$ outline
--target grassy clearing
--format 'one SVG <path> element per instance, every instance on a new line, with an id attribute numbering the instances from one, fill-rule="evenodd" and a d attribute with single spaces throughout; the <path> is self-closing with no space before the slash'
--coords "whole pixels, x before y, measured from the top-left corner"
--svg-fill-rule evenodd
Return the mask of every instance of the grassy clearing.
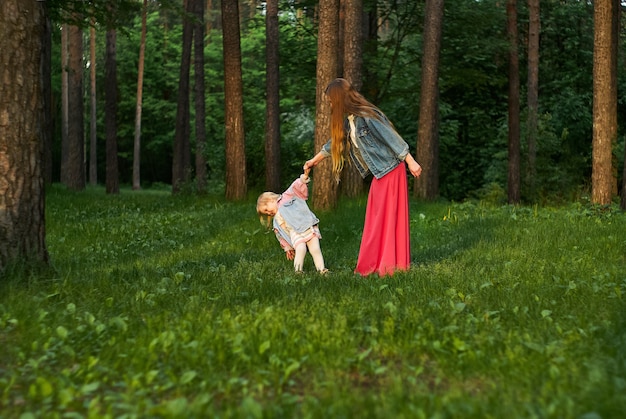
<path id="1" fill-rule="evenodd" d="M 479 204 L 410 204 L 414 268 L 389 278 L 361 278 L 353 275 L 364 211 L 364 199 L 342 202 L 336 212 L 320 213 L 323 251 L 332 275 L 318 276 L 308 256 L 304 275 L 296 276 L 275 240 L 258 222 L 252 201 L 242 204 L 224 203 L 215 197 L 172 197 L 166 192 L 125 192 L 112 198 L 99 189 L 76 194 L 53 187 L 47 199 L 47 235 L 53 270 L 35 275 L 12 269 L 0 283 L 0 412 L 2 417 L 245 417 L 570 418 L 618 418 L 626 411 L 626 214 L 610 210 L 600 212 L 581 205 L 558 208 L 491 207 Z"/>

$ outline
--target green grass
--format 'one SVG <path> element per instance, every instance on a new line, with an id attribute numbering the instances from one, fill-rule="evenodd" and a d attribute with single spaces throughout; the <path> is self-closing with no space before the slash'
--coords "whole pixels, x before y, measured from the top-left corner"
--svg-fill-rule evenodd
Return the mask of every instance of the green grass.
<path id="1" fill-rule="evenodd" d="M 218 197 L 173 197 L 167 192 L 124 192 L 119 196 L 106 196 L 100 188 L 76 194 L 54 186 L 47 195 L 47 239 L 52 269 L 36 274 L 14 267 L 0 281 L 0 416 L 8 418 L 50 417 L 279 418 L 619 418 L 626 410 L 626 215 L 613 209 L 600 210 L 576 203 L 563 208 L 494 207 L 483 204 L 411 203 L 412 270 L 383 278 L 353 275 L 366 199 L 344 200 L 334 212 L 320 212 L 323 252 L 331 275 L 318 276 L 308 255 L 304 275 L 295 275 L 274 237 L 260 226 L 252 199 L 246 203 L 225 203 Z"/>

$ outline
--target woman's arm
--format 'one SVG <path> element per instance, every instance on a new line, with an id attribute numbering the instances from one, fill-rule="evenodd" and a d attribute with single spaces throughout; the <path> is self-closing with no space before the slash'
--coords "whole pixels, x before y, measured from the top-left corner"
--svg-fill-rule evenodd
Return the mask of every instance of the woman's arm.
<path id="1" fill-rule="evenodd" d="M 309 170 L 323 160 L 327 155 L 324 151 L 320 151 L 311 159 L 305 162 L 303 168 L 305 171 Z"/>
<path id="2" fill-rule="evenodd" d="M 421 165 L 419 165 L 410 153 L 408 153 L 405 158 L 405 162 L 410 172 L 414 177 L 418 177 L 421 175 L 422 169 Z"/>

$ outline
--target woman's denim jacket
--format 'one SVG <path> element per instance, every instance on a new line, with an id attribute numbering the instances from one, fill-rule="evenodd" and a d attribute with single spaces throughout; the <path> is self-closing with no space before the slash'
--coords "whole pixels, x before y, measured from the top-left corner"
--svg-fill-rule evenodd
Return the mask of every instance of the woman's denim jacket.
<path id="1" fill-rule="evenodd" d="M 371 172 L 375 178 L 379 179 L 397 167 L 405 158 L 409 151 L 409 146 L 397 132 L 393 127 L 388 119 L 381 112 L 381 119 L 366 117 L 355 116 L 354 119 L 356 134 L 355 139 L 362 158 L 367 167 L 363 167 L 362 163 L 359 160 L 354 154 L 354 144 L 350 144 L 350 155 L 353 163 L 364 179 Z M 322 153 L 330 157 L 331 143 L 330 139 L 322 148 Z M 351 142 L 348 128 L 346 135 L 347 141 Z"/>

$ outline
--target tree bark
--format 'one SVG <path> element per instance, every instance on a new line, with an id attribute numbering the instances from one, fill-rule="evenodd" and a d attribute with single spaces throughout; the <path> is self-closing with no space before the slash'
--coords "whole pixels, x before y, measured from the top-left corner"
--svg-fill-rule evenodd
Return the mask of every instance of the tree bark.
<path id="1" fill-rule="evenodd" d="M 204 28 L 204 0 L 193 0 L 195 4 L 194 9 L 195 18 L 194 31 L 194 72 L 195 82 L 194 86 L 195 98 L 195 119 L 196 137 L 195 158 L 196 180 L 196 185 L 198 193 L 205 193 L 207 188 L 207 165 L 205 153 L 206 137 L 206 108 L 205 103 L 204 42 L 205 35 Z"/>
<path id="2" fill-rule="evenodd" d="M 136 102 L 135 123 L 134 132 L 133 155 L 132 184 L 132 189 L 137 190 L 141 189 L 141 121 L 142 113 L 143 91 L 143 85 L 145 58 L 145 48 L 147 33 L 147 0 L 143 0 L 141 16 L 141 33 L 139 54 Z"/>
<path id="3" fill-rule="evenodd" d="M 44 30 L 42 36 L 42 80 L 43 86 L 42 90 L 44 106 L 44 120 L 42 124 L 44 128 L 42 134 L 42 140 L 44 145 L 43 160 L 43 175 L 46 184 L 51 184 L 53 177 L 52 171 L 53 167 L 52 162 L 53 134 L 55 131 L 55 125 L 53 115 L 52 70 L 52 25 L 47 2 L 41 2 L 40 5 L 43 6 L 45 23 Z"/>
<path id="4" fill-rule="evenodd" d="M 435 200 L 439 194 L 439 114 L 438 105 L 439 91 L 438 80 L 444 4 L 444 0 L 426 0 L 424 32 L 424 52 L 422 60 L 422 72 L 420 102 L 420 112 L 418 124 L 417 153 L 416 151 L 417 160 L 423 168 L 423 174 L 414 180 L 414 196 L 429 200 Z"/>
<path id="5" fill-rule="evenodd" d="M 106 33 L 105 81 L 105 121 L 106 143 L 106 177 L 105 181 L 107 194 L 119 194 L 119 173 L 118 162 L 117 131 L 117 74 L 116 51 L 116 29 L 108 29 Z"/>
<path id="6" fill-rule="evenodd" d="M 190 77 L 191 55 L 193 31 L 193 24 L 186 15 L 183 24 L 181 64 L 180 68 L 175 135 L 173 151 L 172 176 L 172 191 L 174 194 L 180 192 L 182 185 L 188 181 L 191 173 L 190 160 L 190 143 L 189 139 L 190 133 Z M 194 0 L 185 0 L 185 11 L 190 12 L 189 2 Z"/>
<path id="7" fill-rule="evenodd" d="M 278 8 L 278 0 L 268 0 L 266 4 L 266 112 L 265 139 L 265 160 L 266 190 L 279 193 L 281 188 L 280 177 L 281 154 L 280 145 L 280 112 L 279 89 L 279 31 Z"/>
<path id="8" fill-rule="evenodd" d="M 363 0 L 342 0 L 344 15 L 343 48 L 343 75 L 357 91 L 361 91 L 363 74 L 362 73 L 363 61 L 362 57 L 363 45 Z M 346 196 L 351 197 L 357 196 L 363 192 L 364 188 L 364 182 L 357 169 L 351 164 L 347 164 L 342 173 L 342 180 L 340 184 L 341 193 Z"/>
<path id="9" fill-rule="evenodd" d="M 222 0 L 221 4 L 222 14 L 223 40 L 225 118 L 225 146 L 226 162 L 225 197 L 229 200 L 243 200 L 247 193 L 245 147 L 243 112 L 243 89 L 241 59 L 239 13 L 238 0 Z"/>
<path id="10" fill-rule="evenodd" d="M 325 87 L 338 76 L 338 38 L 337 29 L 339 22 L 339 0 L 319 0 L 319 11 L 318 46 L 316 77 L 316 103 L 315 146 L 316 152 L 320 150 L 330 137 L 330 103 L 324 96 Z M 337 202 L 337 194 L 338 186 L 332 173 L 332 166 L 331 159 L 327 158 L 317 165 L 315 169 L 311 200 L 314 207 L 320 209 L 328 209 L 334 207 Z"/>
<path id="11" fill-rule="evenodd" d="M 92 24 L 90 27 L 90 89 L 90 135 L 89 158 L 89 183 L 93 186 L 97 185 L 97 122 L 96 71 L 96 63 L 97 59 L 96 52 L 96 39 L 95 20 L 92 20 Z"/>
<path id="12" fill-rule="evenodd" d="M 520 145 L 520 120 L 519 63 L 517 41 L 518 43 L 517 16 L 517 0 L 507 0 L 507 31 L 509 43 L 509 86 L 508 109 L 508 204 L 518 204 L 521 200 L 521 185 L 520 156 L 521 152 Z"/>
<path id="13" fill-rule="evenodd" d="M 68 40 L 69 44 L 68 64 L 68 145 L 65 166 L 62 170 L 65 174 L 62 178 L 64 183 L 69 189 L 77 191 L 85 189 L 85 184 L 84 125 L 84 101 L 83 78 L 83 33 L 82 29 L 76 26 L 69 26 Z"/>
<path id="14" fill-rule="evenodd" d="M 615 27 L 620 5 L 618 0 L 596 0 L 594 4 L 594 47 L 593 70 L 593 132 L 592 147 L 592 203 L 606 205 L 611 204 L 613 191 L 617 189 L 612 150 L 617 137 L 617 43 Z"/>
<path id="15" fill-rule="evenodd" d="M 48 254 L 45 241 L 45 189 L 42 169 L 44 105 L 42 79 L 42 38 L 45 25 L 45 5 L 37 2 L 18 0 L 3 0 L 0 4 L 0 50 L 4 52 L 0 62 L 0 156 L 0 272 L 21 260 L 38 263 L 48 263 Z"/>
<path id="16" fill-rule="evenodd" d="M 539 65 L 539 46 L 540 24 L 540 0 L 528 0 L 529 17 L 528 36 L 528 61 L 527 92 L 528 120 L 527 118 L 527 141 L 528 155 L 527 160 L 528 164 L 526 172 L 526 183 L 530 197 L 535 197 L 536 191 L 536 166 L 538 123 L 538 87 Z"/>
<path id="17" fill-rule="evenodd" d="M 67 185 L 68 168 L 69 142 L 68 136 L 69 116 L 69 28 L 69 24 L 63 24 L 61 31 L 61 147 L 60 182 Z"/>

